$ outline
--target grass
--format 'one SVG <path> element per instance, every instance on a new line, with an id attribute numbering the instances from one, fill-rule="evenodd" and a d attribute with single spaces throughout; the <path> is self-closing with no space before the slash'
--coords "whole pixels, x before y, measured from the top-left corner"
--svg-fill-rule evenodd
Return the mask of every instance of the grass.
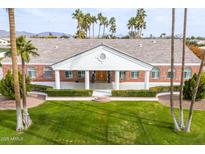
<path id="1" fill-rule="evenodd" d="M 205 112 L 201 111 L 194 111 L 192 127 L 192 132 L 187 134 L 183 132 L 176 132 L 174 131 L 169 108 L 161 105 L 157 102 L 125 102 L 97 103 L 89 101 L 48 101 L 43 104 L 35 108 L 29 110 L 34 124 L 27 131 L 19 133 L 15 132 L 15 111 L 0 111 L 0 144 L 205 144 Z M 187 116 L 187 110 L 185 115 Z"/>

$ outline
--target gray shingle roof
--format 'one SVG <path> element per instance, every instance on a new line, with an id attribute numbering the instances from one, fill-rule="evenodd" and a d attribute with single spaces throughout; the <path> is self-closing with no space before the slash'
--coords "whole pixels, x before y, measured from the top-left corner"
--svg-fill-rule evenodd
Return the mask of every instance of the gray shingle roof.
<path id="1" fill-rule="evenodd" d="M 30 63 L 55 63 L 85 51 L 95 47 L 102 43 L 123 52 L 128 54 L 145 62 L 150 63 L 170 63 L 170 43 L 171 43 L 170 39 L 31 39 L 33 44 L 38 48 L 38 52 L 40 55 L 40 57 L 32 57 Z M 180 63 L 181 61 L 182 44 L 182 40 L 176 38 L 175 43 L 175 63 Z M 200 61 L 186 46 L 186 63 L 199 63 Z M 2 63 L 12 61 L 8 58 L 5 58 Z M 19 60 L 20 63 L 20 59 Z"/>

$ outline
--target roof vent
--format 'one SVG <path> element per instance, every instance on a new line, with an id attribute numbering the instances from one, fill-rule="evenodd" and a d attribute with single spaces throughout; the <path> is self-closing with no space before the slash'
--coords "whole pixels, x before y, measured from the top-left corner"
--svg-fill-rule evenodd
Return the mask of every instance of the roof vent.
<path id="1" fill-rule="evenodd" d="M 142 44 L 138 44 L 138 47 L 142 47 Z"/>
<path id="2" fill-rule="evenodd" d="M 58 46 L 55 46 L 56 49 L 58 49 Z"/>
<path id="3" fill-rule="evenodd" d="M 156 40 L 152 40 L 152 43 L 156 43 Z"/>

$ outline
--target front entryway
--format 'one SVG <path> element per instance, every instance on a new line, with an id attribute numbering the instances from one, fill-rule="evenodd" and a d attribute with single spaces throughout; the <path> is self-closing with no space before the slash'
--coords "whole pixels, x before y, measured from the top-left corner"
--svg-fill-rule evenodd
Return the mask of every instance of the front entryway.
<path id="1" fill-rule="evenodd" d="M 106 82 L 107 80 L 107 71 L 96 71 L 96 82 Z"/>

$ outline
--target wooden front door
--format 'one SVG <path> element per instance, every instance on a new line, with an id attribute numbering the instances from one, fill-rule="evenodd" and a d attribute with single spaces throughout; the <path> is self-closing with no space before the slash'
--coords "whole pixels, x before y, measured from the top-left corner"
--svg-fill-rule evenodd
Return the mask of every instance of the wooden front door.
<path id="1" fill-rule="evenodd" d="M 96 71 L 96 81 L 107 81 L 107 72 L 105 71 Z"/>

